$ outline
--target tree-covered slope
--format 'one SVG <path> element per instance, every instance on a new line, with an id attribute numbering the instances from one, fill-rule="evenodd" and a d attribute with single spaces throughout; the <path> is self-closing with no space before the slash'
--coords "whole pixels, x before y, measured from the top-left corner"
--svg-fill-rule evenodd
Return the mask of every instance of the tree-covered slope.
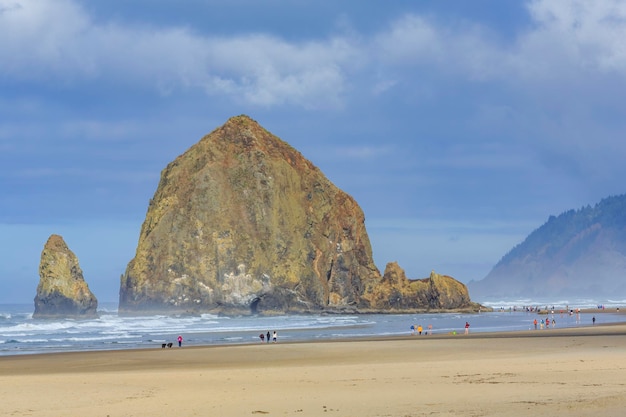
<path id="1" fill-rule="evenodd" d="M 570 210 L 558 216 L 550 216 L 547 222 L 533 232 L 523 241 L 503 257 L 483 280 L 469 283 L 470 292 L 474 298 L 540 296 L 595 296 L 626 297 L 626 195 L 607 197 L 594 206 L 589 206 L 576 210 Z"/>

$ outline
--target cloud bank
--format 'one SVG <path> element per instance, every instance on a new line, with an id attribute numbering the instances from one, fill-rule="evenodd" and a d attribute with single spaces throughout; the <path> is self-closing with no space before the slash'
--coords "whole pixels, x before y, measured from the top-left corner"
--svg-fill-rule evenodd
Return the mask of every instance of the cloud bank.
<path id="1" fill-rule="evenodd" d="M 474 82 L 498 82 L 512 88 L 553 83 L 574 87 L 585 79 L 607 75 L 626 76 L 626 4 L 613 0 L 585 1 L 533 1 L 528 3 L 528 25 L 511 40 L 502 39 L 487 27 L 471 22 L 443 22 L 427 17 L 408 13 L 392 22 L 379 33 L 360 35 L 353 32 L 302 41 L 293 41 L 262 33 L 226 37 L 203 35 L 189 27 L 126 26 L 120 23 L 95 21 L 80 4 L 69 0 L 2 0 L 0 4 L 0 36 L 11 41 L 0 43 L 0 75 L 28 82 L 41 82 L 53 79 L 63 82 L 104 80 L 108 83 L 138 85 L 168 94 L 180 89 L 201 88 L 208 94 L 223 94 L 258 105 L 295 104 L 303 106 L 340 105 L 350 90 L 352 77 L 374 77 L 371 73 L 382 67 L 395 74 L 405 83 L 418 71 L 435 71 L 442 77 L 462 76 Z M 399 85 L 398 80 L 390 79 L 374 84 L 378 90 Z"/>

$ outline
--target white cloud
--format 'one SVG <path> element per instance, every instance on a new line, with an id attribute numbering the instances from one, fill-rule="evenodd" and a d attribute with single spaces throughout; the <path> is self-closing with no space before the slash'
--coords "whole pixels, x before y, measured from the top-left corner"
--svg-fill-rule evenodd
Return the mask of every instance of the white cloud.
<path id="1" fill-rule="evenodd" d="M 436 91 L 445 90 L 448 82 L 457 87 L 459 98 L 472 100 L 475 105 L 470 111 L 467 138 L 474 133 L 482 140 L 525 144 L 533 150 L 526 155 L 543 155 L 542 160 L 554 170 L 577 170 L 576 176 L 609 176 L 626 156 L 626 142 L 620 140 L 626 111 L 621 104 L 626 91 L 626 3 L 618 0 L 535 0 L 527 3 L 529 22 L 511 37 L 506 39 L 477 24 L 463 23 L 447 24 L 430 17 L 408 15 L 392 23 L 391 27 L 376 36 L 373 45 L 380 73 L 390 73 L 389 80 L 402 79 L 388 90 L 404 88 L 408 85 L 437 83 Z M 489 161 L 461 156 L 461 161 L 453 153 L 446 156 L 446 160 L 455 164 L 466 161 L 489 165 Z M 470 85 L 487 87 L 485 96 L 463 90 Z M 437 100 L 434 94 L 425 100 Z"/>
<path id="2" fill-rule="evenodd" d="M 374 85 L 372 89 L 372 93 L 375 95 L 379 95 L 384 93 L 390 90 L 397 85 L 398 81 L 394 79 L 387 79 L 383 78 L 378 81 L 379 82 L 374 83 Z"/>
<path id="3" fill-rule="evenodd" d="M 600 74 L 610 72 L 626 75 L 626 10 L 626 3 L 619 0 L 598 0 L 593 2 L 582 0 L 536 0 L 528 3 L 529 16 L 531 24 L 509 41 L 500 38 L 486 26 L 467 22 L 455 22 L 449 25 L 421 16 L 409 14 L 394 22 L 388 30 L 380 33 L 374 38 L 372 50 L 377 56 L 378 63 L 393 68 L 432 69 L 456 76 L 462 75 L 470 80 L 491 80 L 517 82 L 519 77 L 536 80 L 556 80 L 573 81 L 563 74 L 581 76 L 580 72 Z"/>
<path id="4" fill-rule="evenodd" d="M 66 0 L 50 1 L 28 1 L 9 0 L 0 2 L 0 39 L 0 56 L 3 62 L 0 71 L 18 78 L 45 77 L 50 71 L 54 72 L 71 67 L 81 67 L 84 72 L 86 67 L 82 57 L 74 48 L 76 42 L 89 32 L 90 19 L 71 2 Z"/>
<path id="5" fill-rule="evenodd" d="M 626 68 L 626 46 L 623 41 L 626 35 L 626 3 L 620 0 L 600 0 L 591 2 L 583 0 L 554 1 L 536 0 L 529 4 L 529 12 L 539 27 L 526 38 L 529 53 L 542 42 L 551 41 L 550 44 L 555 46 L 551 53 L 563 52 L 555 57 L 569 56 L 570 62 L 575 63 L 582 68 L 592 70 L 625 72 Z"/>
<path id="6" fill-rule="evenodd" d="M 418 15 L 408 15 L 394 22 L 388 30 L 375 36 L 372 43 L 373 52 L 377 57 L 378 63 L 385 66 L 415 69 L 435 69 L 444 73 L 456 75 L 462 73 L 470 79 L 483 79 L 491 75 L 496 69 L 492 64 L 500 58 L 501 51 L 492 42 L 490 33 L 483 27 L 467 24 L 457 27 L 446 27 L 436 22 Z"/>
<path id="7" fill-rule="evenodd" d="M 393 153 L 392 147 L 388 146 L 380 146 L 363 145 L 359 146 L 341 147 L 334 148 L 333 154 L 343 159 L 371 160 L 384 155 L 388 155 Z"/>
<path id="8" fill-rule="evenodd" d="M 579 88 L 591 76 L 612 73 L 623 77 L 626 72 L 626 3 L 615 0 L 572 0 L 562 1 L 536 0 L 528 3 L 530 24 L 510 40 L 502 39 L 487 26 L 471 22 L 443 23 L 430 17 L 408 14 L 391 23 L 387 30 L 376 34 L 351 34 L 295 42 L 261 33 L 226 37 L 201 35 L 186 27 L 150 27 L 97 21 L 72 0 L 0 0 L 0 74 L 18 80 L 70 83 L 75 80 L 94 80 L 152 88 L 166 95 L 185 89 L 203 89 L 208 95 L 227 95 L 233 100 L 264 106 L 291 104 L 314 108 L 341 107 L 352 88 L 364 88 L 353 81 L 364 75 L 371 80 L 369 88 L 373 94 L 381 94 L 419 80 L 421 72 L 437 78 L 453 77 L 458 80 L 501 83 L 518 91 L 544 93 L 546 84 L 554 83 L 553 89 Z"/>
<path id="9" fill-rule="evenodd" d="M 228 94 L 257 105 L 269 105 L 289 103 L 313 107 L 334 107 L 341 105 L 347 73 L 361 52 L 346 39 L 334 38 L 313 42 L 292 43 L 262 34 L 224 38 L 199 36 L 184 28 L 164 28 L 130 27 L 96 23 L 85 11 L 69 0 L 41 1 L 10 1 L 0 1 L 0 39 L 0 59 L 3 63 L 0 73 L 16 79 L 46 81 L 53 77 L 66 82 L 76 78 L 86 80 L 98 78 L 129 84 L 151 85 L 165 94 L 184 88 L 202 88 L 211 94 Z"/>

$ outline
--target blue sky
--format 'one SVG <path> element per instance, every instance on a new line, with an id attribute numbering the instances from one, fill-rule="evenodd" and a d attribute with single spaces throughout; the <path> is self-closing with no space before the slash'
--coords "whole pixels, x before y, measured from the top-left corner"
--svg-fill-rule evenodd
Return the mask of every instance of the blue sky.
<path id="1" fill-rule="evenodd" d="M 0 0 L 0 302 L 31 302 L 36 290 L 41 250 L 50 234 L 61 234 L 78 257 L 87 282 L 100 301 L 117 301 L 119 278 L 134 253 L 141 225 L 164 166 L 230 117 L 245 113 L 301 152 L 362 206 L 377 265 L 382 271 L 388 261 L 398 261 L 410 278 L 426 278 L 432 269 L 465 282 L 482 279 L 505 253 L 551 216 L 626 192 L 626 140 L 622 137 L 626 131 L 626 2 L 605 0 L 468 1 L 456 0 L 365 2 L 271 1 L 141 0 Z"/>

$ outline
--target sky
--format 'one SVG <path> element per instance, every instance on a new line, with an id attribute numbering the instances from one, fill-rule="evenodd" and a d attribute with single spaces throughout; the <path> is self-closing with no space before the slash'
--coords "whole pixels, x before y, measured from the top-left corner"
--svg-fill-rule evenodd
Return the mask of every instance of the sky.
<path id="1" fill-rule="evenodd" d="M 397 261 L 409 278 L 426 278 L 432 270 L 466 283 L 484 278 L 503 256 L 552 215 L 598 203 L 604 197 L 626 193 L 626 42 L 626 2 L 610 0 L 474 0 L 320 1 L 304 0 L 185 0 L 0 0 L 0 303 L 31 303 L 36 293 L 41 252 L 50 234 L 60 234 L 78 258 L 87 284 L 101 302 L 117 302 L 120 277 L 134 254 L 148 205 L 166 165 L 232 116 L 246 114 L 301 152 L 337 186 L 354 197 L 364 211 L 375 262 L 382 273 L 388 262 Z"/>

